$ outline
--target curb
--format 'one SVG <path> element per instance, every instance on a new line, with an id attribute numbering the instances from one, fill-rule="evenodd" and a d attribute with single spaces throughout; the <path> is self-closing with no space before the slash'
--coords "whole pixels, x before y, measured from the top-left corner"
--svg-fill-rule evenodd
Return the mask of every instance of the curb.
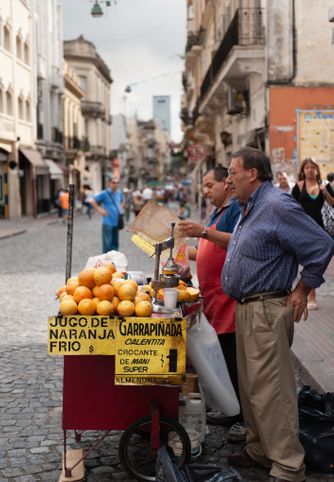
<path id="1" fill-rule="evenodd" d="M 14 231 L 2 234 L 0 230 L 0 240 L 2 239 L 6 239 L 12 237 L 22 234 L 26 233 L 28 231 L 26 230 L 12 230 Z"/>

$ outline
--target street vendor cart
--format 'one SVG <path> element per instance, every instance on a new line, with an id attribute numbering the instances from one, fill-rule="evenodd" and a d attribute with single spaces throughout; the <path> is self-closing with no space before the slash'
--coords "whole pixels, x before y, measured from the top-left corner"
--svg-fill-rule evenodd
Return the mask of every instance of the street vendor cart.
<path id="1" fill-rule="evenodd" d="M 165 314 L 163 308 L 157 310 L 155 317 L 134 317 L 87 315 L 78 314 L 49 317 L 49 355 L 64 355 L 63 404 L 62 426 L 64 433 L 63 471 L 60 481 L 76 481 L 84 479 L 83 459 L 113 430 L 124 430 L 119 447 L 119 457 L 127 472 L 137 480 L 154 481 L 157 450 L 165 444 L 179 467 L 190 458 L 191 448 L 189 437 L 184 427 L 178 422 L 179 402 L 179 388 L 184 378 L 186 361 L 185 347 L 187 318 L 200 313 L 201 302 L 184 303 L 183 309 Z M 67 445 L 67 434 L 68 430 L 74 430 L 78 442 L 84 430 L 102 431 L 96 441 L 88 451 L 69 451 Z M 170 263 L 164 278 L 155 269 L 155 298 L 160 287 L 175 283 Z M 70 210 L 69 223 L 73 222 L 73 215 Z M 172 246 L 172 240 L 167 240 L 166 247 Z M 156 255 L 165 246 L 159 246 Z M 67 265 L 66 279 L 70 273 Z M 157 258 L 155 266 L 160 266 Z"/>

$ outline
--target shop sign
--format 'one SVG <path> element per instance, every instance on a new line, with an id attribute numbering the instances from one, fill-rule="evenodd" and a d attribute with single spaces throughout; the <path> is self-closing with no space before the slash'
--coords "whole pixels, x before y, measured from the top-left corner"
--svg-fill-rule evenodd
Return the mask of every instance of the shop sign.
<path id="1" fill-rule="evenodd" d="M 91 316 L 75 315 L 73 316 L 59 316 L 49 317 L 48 322 L 48 351 L 49 355 L 115 355 L 115 347 L 116 319 L 105 316 Z"/>
<path id="2" fill-rule="evenodd" d="M 135 385 L 178 384 L 182 383 L 186 360 L 186 319 L 181 320 L 152 318 L 127 318 L 120 321 L 117 327 L 116 338 L 115 385 Z"/>

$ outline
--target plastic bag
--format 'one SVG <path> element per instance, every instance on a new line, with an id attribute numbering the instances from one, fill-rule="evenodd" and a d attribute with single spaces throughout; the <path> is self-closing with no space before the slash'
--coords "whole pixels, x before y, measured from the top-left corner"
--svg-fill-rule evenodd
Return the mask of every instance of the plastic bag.
<path id="1" fill-rule="evenodd" d="M 128 265 L 128 261 L 125 255 L 118 251 L 109 251 L 109 252 L 93 257 L 89 258 L 86 264 L 85 269 L 93 267 L 99 267 L 107 263 L 112 262 L 115 266 L 117 271 L 122 272 L 127 271 Z"/>
<path id="2" fill-rule="evenodd" d="M 240 413 L 240 407 L 232 384 L 230 378 L 226 364 L 217 335 L 213 327 L 209 323 L 204 314 L 202 314 L 200 320 L 188 329 L 187 334 L 187 355 L 198 376 L 200 385 L 205 397 L 207 405 L 212 410 L 222 411 L 229 416 L 233 416 Z"/>
<path id="3" fill-rule="evenodd" d="M 303 386 L 299 393 L 298 399 L 299 409 L 300 432 L 299 437 L 305 451 L 305 463 L 307 467 L 316 469 L 321 472 L 328 473 L 334 473 L 334 393 L 330 393 L 320 394 L 308 386 Z"/>

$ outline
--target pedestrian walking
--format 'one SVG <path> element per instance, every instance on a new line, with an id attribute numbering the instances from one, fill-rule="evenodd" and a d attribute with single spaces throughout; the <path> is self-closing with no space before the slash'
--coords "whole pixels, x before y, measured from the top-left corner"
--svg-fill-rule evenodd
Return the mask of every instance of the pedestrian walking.
<path id="1" fill-rule="evenodd" d="M 58 213 L 58 217 L 61 218 L 63 217 L 63 209 L 61 205 L 60 199 L 62 192 L 63 194 L 63 190 L 61 187 L 57 192 L 55 196 L 55 200 L 54 203 L 57 209 Z"/>
<path id="2" fill-rule="evenodd" d="M 235 309 L 236 301 L 225 293 L 221 285 L 221 274 L 225 261 L 227 248 L 231 235 L 240 216 L 240 210 L 239 203 L 226 180 L 228 176 L 228 170 L 224 167 L 218 165 L 203 176 L 203 194 L 211 202 L 214 207 L 206 226 L 190 221 L 182 221 L 178 224 L 178 228 L 184 237 L 194 237 L 199 239 L 198 248 L 189 247 L 189 258 L 196 261 L 196 267 L 200 290 L 203 300 L 203 311 L 209 322 L 215 329 L 224 355 L 231 380 L 238 398 L 239 394 L 237 371 L 235 334 Z M 234 433 L 234 441 L 245 440 L 245 431 L 238 425 L 238 427 L 232 427 L 229 437 Z"/>
<path id="3" fill-rule="evenodd" d="M 290 194 L 292 190 L 293 186 L 290 182 L 287 173 L 284 171 L 278 171 L 276 175 L 277 177 L 277 182 L 276 186 L 283 190 L 284 191 Z"/>
<path id="4" fill-rule="evenodd" d="M 297 393 L 290 353 L 290 349 L 293 339 L 294 322 L 299 322 L 302 316 L 307 317 L 307 296 L 311 289 L 319 286 L 324 282 L 323 274 L 334 253 L 334 241 L 301 207 L 291 196 L 272 185 L 272 172 L 269 158 L 258 149 L 245 148 L 233 154 L 227 181 L 235 191 L 241 205 L 242 215 L 229 242 L 226 259 L 222 274 L 223 287 L 227 294 L 237 299 L 236 312 L 236 339 L 240 396 L 247 435 L 246 446 L 243 451 L 229 455 L 228 464 L 241 467 L 252 467 L 261 465 L 270 469 L 271 480 L 296 482 L 305 481 L 304 451 L 299 441 Z M 292 286 L 297 275 L 299 264 L 303 267 L 299 279 L 292 291 Z"/>
<path id="5" fill-rule="evenodd" d="M 90 201 L 93 208 L 103 217 L 102 230 L 102 247 L 103 253 L 113 250 L 118 250 L 119 246 L 119 217 L 123 210 L 123 205 L 124 197 L 122 191 L 118 188 L 119 184 L 119 178 L 113 177 L 108 180 L 108 187 L 104 190 L 94 196 Z"/>
<path id="6" fill-rule="evenodd" d="M 69 194 L 68 190 L 62 190 L 59 196 L 59 201 L 61 209 L 63 224 L 65 224 L 68 218 L 69 202 Z"/>
<path id="7" fill-rule="evenodd" d="M 303 160 L 298 173 L 298 180 L 294 187 L 293 186 L 292 194 L 302 207 L 307 214 L 320 226 L 324 229 L 324 226 L 321 212 L 325 199 L 325 192 L 327 199 L 331 198 L 333 203 L 334 205 L 334 198 L 331 197 L 328 190 L 323 188 L 321 178 L 320 168 L 313 158 L 307 158 Z M 308 310 L 316 310 L 318 307 L 316 301 L 316 293 L 315 289 L 312 289 L 309 295 Z"/>
<path id="8" fill-rule="evenodd" d="M 91 200 L 93 196 L 93 191 L 92 191 L 90 186 L 89 185 L 85 185 L 84 187 L 83 194 L 83 205 L 84 205 L 86 209 L 86 213 L 89 219 L 93 218 L 92 217 L 92 212 L 93 208 L 91 202 Z"/>

